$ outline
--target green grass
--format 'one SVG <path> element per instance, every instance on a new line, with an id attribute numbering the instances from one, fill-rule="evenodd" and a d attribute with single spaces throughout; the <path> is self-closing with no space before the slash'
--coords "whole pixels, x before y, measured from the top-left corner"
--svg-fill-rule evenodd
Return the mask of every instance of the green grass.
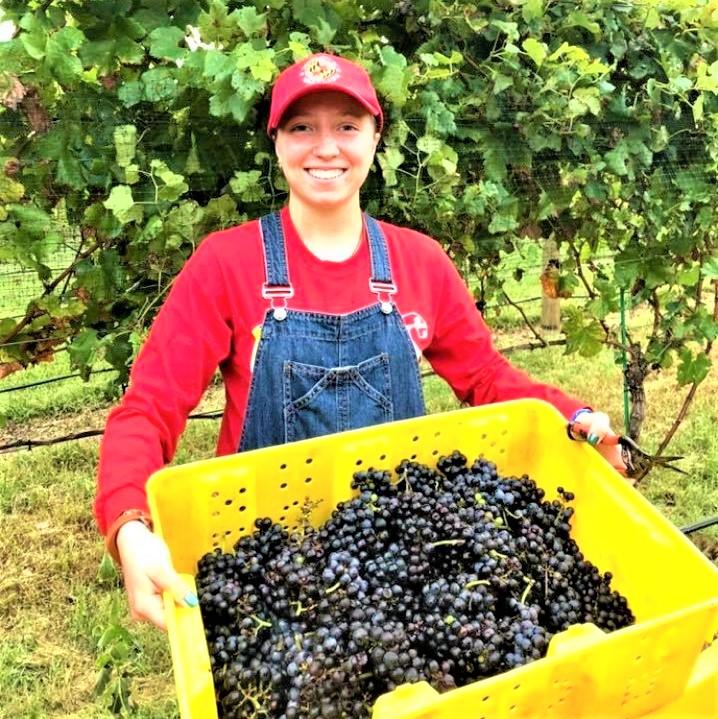
<path id="1" fill-rule="evenodd" d="M 79 377 L 29 388 L 5 391 L 14 387 L 21 387 L 45 380 L 78 373 L 70 367 L 69 358 L 65 352 L 59 352 L 52 363 L 43 363 L 13 374 L 2 380 L 0 396 L 0 428 L 11 423 L 21 423 L 36 418 L 83 412 L 104 407 L 116 396 L 118 391 L 111 383 L 111 379 L 115 376 L 114 372 L 93 374 L 87 383 Z M 110 365 L 102 365 L 99 369 Z"/>
<path id="2" fill-rule="evenodd" d="M 121 623 L 130 630 L 140 650 L 133 660 L 132 694 L 140 708 L 138 716 L 150 719 L 168 719 L 177 716 L 166 636 L 150 627 L 129 622 L 124 593 L 116 576 L 100 577 L 97 572 L 104 552 L 91 515 L 99 441 L 90 439 L 0 457 L 0 615 L 0 719 L 39 717 L 105 718 L 111 716 L 103 702 L 93 695 L 99 638 L 118 611 Z M 682 466 L 692 474 L 689 478 L 656 470 L 638 488 L 679 526 L 715 514 L 718 510 L 718 440 L 714 428 L 718 419 L 718 374 L 714 371 L 702 386 L 694 406 L 669 449 L 685 455 Z M 622 427 L 621 373 L 608 351 L 591 360 L 564 356 L 562 347 L 512 355 L 512 361 L 540 380 L 558 384 L 588 404 L 608 411 L 617 429 Z M 674 417 L 683 395 L 670 374 L 651 379 L 648 385 L 648 415 L 641 443 L 654 448 Z M 218 420 L 191 421 L 179 445 L 174 464 L 210 457 L 214 451 L 219 424 Z M 457 408 L 457 400 L 443 381 L 433 376 L 425 381 L 425 397 L 430 413 Z M 38 398 L 37 415 L 57 424 L 57 434 L 62 434 L 63 418 L 85 388 L 98 404 L 100 400 L 86 385 L 67 389 L 62 416 L 54 415 L 55 399 L 43 406 Z M 499 336 L 498 345 L 518 344 L 523 338 L 514 334 Z M 716 532 L 703 532 L 704 536 L 716 538 Z"/>

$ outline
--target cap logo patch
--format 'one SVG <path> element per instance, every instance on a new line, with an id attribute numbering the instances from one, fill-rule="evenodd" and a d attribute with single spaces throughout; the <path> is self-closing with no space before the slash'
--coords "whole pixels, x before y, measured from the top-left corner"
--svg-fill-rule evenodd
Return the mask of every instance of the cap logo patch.
<path id="1" fill-rule="evenodd" d="M 330 58 L 323 56 L 310 59 L 303 67 L 301 73 L 303 81 L 307 84 L 313 84 L 323 82 L 334 82 L 339 79 L 340 73 L 340 69 L 337 63 Z"/>

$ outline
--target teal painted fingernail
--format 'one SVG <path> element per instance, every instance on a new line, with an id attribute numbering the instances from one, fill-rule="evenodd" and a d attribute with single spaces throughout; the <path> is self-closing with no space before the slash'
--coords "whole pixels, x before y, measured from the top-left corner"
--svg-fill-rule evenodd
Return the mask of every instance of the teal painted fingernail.
<path id="1" fill-rule="evenodd" d="M 594 446 L 599 442 L 599 438 L 597 435 L 593 434 L 589 434 L 587 438 L 587 440 L 590 445 Z"/>
<path id="2" fill-rule="evenodd" d="M 189 592 L 184 596 L 183 600 L 186 605 L 190 607 L 198 607 L 198 598 L 193 592 Z"/>

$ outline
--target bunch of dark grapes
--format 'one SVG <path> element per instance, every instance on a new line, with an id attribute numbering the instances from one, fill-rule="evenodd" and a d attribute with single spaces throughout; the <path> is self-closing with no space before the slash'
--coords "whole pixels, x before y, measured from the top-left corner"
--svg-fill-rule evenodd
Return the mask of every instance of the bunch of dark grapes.
<path id="1" fill-rule="evenodd" d="M 558 487 L 558 499 L 549 502 L 531 478 L 500 476 L 493 464 L 481 458 L 470 465 L 458 450 L 439 459 L 435 468 L 404 459 L 392 473 L 373 469 L 354 474 L 355 499 L 339 504 L 327 522 L 316 530 L 308 526 L 292 532 L 266 518 L 255 521 L 256 532 L 237 541 L 232 554 L 217 550 L 204 556 L 198 564 L 197 586 L 215 683 L 218 712 L 224 718 L 332 719 L 369 717 L 376 697 L 402 684 L 425 680 L 441 692 L 506 671 L 544 656 L 551 637 L 575 623 L 590 622 L 609 632 L 635 621 L 625 598 L 610 588 L 611 577 L 588 562 L 570 535 L 573 494 Z"/>

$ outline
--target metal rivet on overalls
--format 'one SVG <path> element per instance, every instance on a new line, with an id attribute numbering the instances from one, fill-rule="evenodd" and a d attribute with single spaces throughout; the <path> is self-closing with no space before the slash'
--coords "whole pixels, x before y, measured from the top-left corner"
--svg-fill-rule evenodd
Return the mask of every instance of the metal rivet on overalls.
<path id="1" fill-rule="evenodd" d="M 273 316 L 275 320 L 280 321 L 286 319 L 287 315 L 287 311 L 285 307 L 274 308 Z"/>
<path id="2" fill-rule="evenodd" d="M 381 311 L 385 314 L 391 314 L 393 310 L 393 307 L 391 303 L 387 301 L 382 301 L 380 307 Z"/>

